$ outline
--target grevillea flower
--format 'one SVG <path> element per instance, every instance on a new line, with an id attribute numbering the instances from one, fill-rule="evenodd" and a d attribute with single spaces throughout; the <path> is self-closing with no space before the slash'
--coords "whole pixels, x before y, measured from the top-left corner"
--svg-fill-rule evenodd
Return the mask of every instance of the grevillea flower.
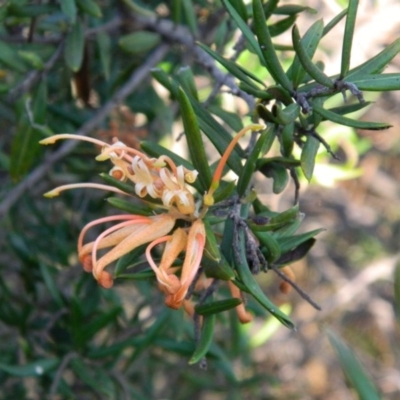
<path id="1" fill-rule="evenodd" d="M 78 255 L 85 271 L 90 272 L 102 287 L 109 288 L 113 285 L 113 276 L 105 269 L 112 263 L 141 245 L 148 244 L 145 253 L 148 263 L 154 272 L 160 289 L 166 296 L 166 305 L 176 310 L 183 305 L 187 312 L 193 313 L 193 305 L 185 298 L 199 270 L 206 241 L 206 233 L 202 219 L 207 212 L 208 207 L 214 203 L 213 194 L 218 187 L 224 165 L 238 140 L 249 128 L 253 130 L 260 129 L 259 125 L 252 125 L 239 133 L 228 147 L 215 172 L 210 190 L 204 195 L 202 211 L 197 212 L 194 198 L 186 183 L 193 183 L 197 176 L 197 171 L 190 171 L 182 166 L 178 166 L 168 157 L 151 158 L 138 150 L 130 147 L 115 139 L 111 145 L 96 139 L 70 134 L 55 135 L 41 141 L 42 144 L 51 144 L 60 139 L 73 139 L 91 142 L 100 146 L 102 150 L 95 160 L 101 161 L 110 160 L 113 165 L 109 175 L 121 181 L 129 181 L 133 183 L 135 193 L 141 198 L 148 196 L 161 202 L 162 213 L 150 216 L 123 214 L 98 219 L 87 224 L 81 231 L 78 241 Z M 121 194 L 130 195 L 113 186 L 88 183 L 84 183 L 60 186 L 45 194 L 48 197 L 56 196 L 63 190 L 86 187 L 115 192 Z M 106 229 L 93 241 L 84 244 L 85 235 L 92 227 L 111 222 L 116 224 Z M 163 254 L 158 264 L 153 258 L 151 251 L 158 244 L 164 244 Z M 251 321 L 251 315 L 247 313 L 242 304 L 236 308 L 241 322 Z M 230 289 L 233 297 L 240 297 L 240 290 L 230 282 Z M 183 266 L 174 265 L 181 254 L 183 258 Z M 176 227 L 177 220 L 185 220 L 185 227 Z"/>

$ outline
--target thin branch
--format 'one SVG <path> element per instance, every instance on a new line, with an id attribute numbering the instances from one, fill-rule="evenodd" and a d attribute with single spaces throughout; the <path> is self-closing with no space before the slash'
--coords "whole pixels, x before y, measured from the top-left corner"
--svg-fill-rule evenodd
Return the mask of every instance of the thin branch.
<path id="1" fill-rule="evenodd" d="M 134 19 L 145 27 L 158 33 L 171 42 L 183 45 L 190 51 L 191 51 L 196 61 L 204 67 L 216 81 L 217 84 L 221 84 L 227 86 L 230 90 L 232 94 L 243 99 L 247 104 L 251 113 L 255 106 L 255 101 L 253 97 L 242 90 L 238 87 L 232 75 L 223 73 L 216 65 L 215 60 L 207 53 L 204 50 L 197 46 L 194 38 L 188 29 L 182 26 L 178 26 L 167 20 L 163 20 L 153 17 L 149 17 L 133 16 Z"/>
<path id="2" fill-rule="evenodd" d="M 39 80 L 45 77 L 47 73 L 51 70 L 60 57 L 62 56 L 65 44 L 64 39 L 59 45 L 55 52 L 45 64 L 42 70 L 37 70 L 30 72 L 24 80 L 17 86 L 12 89 L 7 96 L 6 99 L 9 103 L 13 103 L 20 97 L 25 93 L 29 91 Z"/>
<path id="3" fill-rule="evenodd" d="M 123 24 L 123 20 L 118 16 L 102 25 L 97 26 L 92 28 L 88 28 L 85 32 L 85 39 L 92 39 L 97 34 L 101 32 L 109 32 L 119 28 Z M 49 45 L 54 44 L 54 45 L 58 44 L 63 40 L 63 36 L 57 34 L 53 36 L 41 36 L 33 35 L 30 43 L 39 44 L 45 44 Z M 0 40 L 9 43 L 14 43 L 18 44 L 23 43 L 27 43 L 28 39 L 25 35 L 17 34 L 19 35 L 8 35 L 0 34 Z"/>
<path id="4" fill-rule="evenodd" d="M 305 292 L 292 280 L 286 275 L 282 272 L 281 272 L 279 268 L 272 264 L 270 267 L 279 277 L 288 283 L 297 291 L 299 295 L 316 309 L 321 311 L 321 308 L 317 303 L 312 300 L 310 296 Z"/>
<path id="5" fill-rule="evenodd" d="M 63 54 L 63 51 L 65 46 L 65 42 L 64 38 L 60 37 L 51 41 L 51 43 L 58 43 L 59 45 L 50 59 L 45 64 L 42 70 L 37 70 L 30 72 L 22 82 L 11 90 L 7 96 L 6 100 L 10 103 L 14 103 L 17 99 L 27 92 L 40 80 L 44 78 Z M 89 29 L 85 32 L 85 38 L 89 39 L 101 32 L 111 31 L 120 27 L 123 22 L 121 18 L 117 17 L 100 26 Z M 2 40 L 7 41 L 13 37 L 2 37 Z M 25 43 L 27 38 L 22 38 Z M 35 38 L 32 42 L 36 43 Z"/>
<path id="6" fill-rule="evenodd" d="M 102 123 L 109 113 L 141 84 L 154 66 L 163 59 L 169 48 L 165 43 L 156 49 L 140 67 L 136 69 L 126 84 L 117 91 L 114 95 L 94 116 L 94 117 L 84 124 L 75 134 L 80 135 L 86 135 Z M 59 148 L 59 150 L 51 154 L 17 186 L 9 192 L 0 205 L 0 220 L 7 214 L 10 209 L 26 191 L 39 182 L 46 174 L 53 164 L 59 161 L 71 152 L 77 145 L 78 141 L 68 141 Z"/>
<path id="7" fill-rule="evenodd" d="M 63 374 L 64 372 L 71 360 L 78 357 L 78 354 L 74 352 L 69 352 L 63 359 L 57 371 L 51 386 L 50 388 L 49 395 L 50 399 L 55 395 Z"/>

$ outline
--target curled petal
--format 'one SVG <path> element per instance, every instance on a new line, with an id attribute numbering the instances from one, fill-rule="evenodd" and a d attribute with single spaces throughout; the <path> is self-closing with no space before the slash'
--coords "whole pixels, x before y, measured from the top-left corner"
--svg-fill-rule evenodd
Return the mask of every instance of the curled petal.
<path id="1" fill-rule="evenodd" d="M 169 294 L 177 293 L 181 286 L 180 280 L 174 275 L 172 266 L 179 254 L 183 251 L 186 246 L 187 236 L 183 229 L 177 228 L 173 234 L 153 241 L 146 249 L 146 257 L 151 267 L 155 273 L 162 290 Z M 166 244 L 160 264 L 158 269 L 151 256 L 151 249 L 158 244 L 166 241 Z"/>
<path id="2" fill-rule="evenodd" d="M 151 220 L 147 222 L 144 218 L 143 221 L 133 220 L 129 220 L 122 223 L 116 225 L 108 229 L 100 234 L 95 241 L 86 244 L 82 248 L 79 254 L 80 258 L 84 256 L 85 254 L 92 253 L 92 262 L 94 266 L 96 263 L 96 254 L 99 249 L 101 249 L 117 245 L 119 243 L 127 237 L 135 233 L 138 234 L 146 227 L 151 223 Z"/>
<path id="3" fill-rule="evenodd" d="M 152 241 L 169 233 L 172 229 L 175 223 L 175 218 L 167 214 L 163 214 L 153 217 L 149 217 L 154 221 L 150 224 L 149 224 L 138 232 L 136 231 L 128 236 L 97 261 L 93 266 L 93 273 L 96 279 L 107 265 L 141 245 Z"/>
<path id="4" fill-rule="evenodd" d="M 126 172 L 121 168 L 119 167 L 114 167 L 109 171 L 109 175 L 118 180 L 124 182 L 127 180 Z"/>
<path id="5" fill-rule="evenodd" d="M 124 214 L 122 215 L 112 216 L 101 218 L 91 222 L 84 226 L 84 227 L 81 231 L 78 240 L 78 252 L 79 254 L 82 250 L 84 237 L 89 229 L 96 225 L 119 220 L 127 221 L 128 220 L 134 220 L 139 222 L 145 222 L 147 221 L 151 222 L 150 218 L 145 217 L 136 215 L 128 214 Z"/>
<path id="6" fill-rule="evenodd" d="M 201 220 L 196 220 L 193 224 L 189 231 L 187 242 L 186 253 L 181 275 L 181 287 L 177 293 L 172 295 L 168 298 L 166 300 L 167 305 L 172 308 L 179 308 L 187 293 L 189 287 L 198 271 L 203 254 L 206 238 L 204 225 Z"/>

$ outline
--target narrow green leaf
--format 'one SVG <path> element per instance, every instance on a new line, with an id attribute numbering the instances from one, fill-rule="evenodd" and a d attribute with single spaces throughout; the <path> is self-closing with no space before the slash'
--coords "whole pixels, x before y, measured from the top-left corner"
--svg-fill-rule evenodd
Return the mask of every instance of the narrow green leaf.
<path id="1" fill-rule="evenodd" d="M 263 6 L 263 8 L 265 15 L 266 20 L 268 20 L 275 11 L 280 0 L 268 0 Z"/>
<path id="2" fill-rule="evenodd" d="M 160 334 L 161 332 L 165 332 L 165 328 L 171 319 L 171 315 L 172 311 L 165 307 L 157 315 L 157 319 L 147 330 L 144 334 L 144 337 L 139 347 L 137 347 L 127 363 L 128 366 L 136 360 L 149 346 L 153 345 L 156 339 L 160 336 L 163 338 L 165 337 L 165 334 Z"/>
<path id="3" fill-rule="evenodd" d="M 304 36 L 300 40 L 305 52 L 311 61 L 313 57 L 320 41 L 323 33 L 323 20 L 318 20 L 308 29 Z M 292 64 L 287 73 L 289 77 L 292 81 L 295 88 L 297 88 L 304 78 L 306 74 L 306 72 L 301 63 L 299 57 L 296 50 L 296 55 L 294 59 Z"/>
<path id="4" fill-rule="evenodd" d="M 280 165 L 286 168 L 296 167 L 300 166 L 300 161 L 291 157 L 281 157 L 277 156 L 279 157 L 274 157 L 262 158 L 258 160 L 257 161 L 257 169 L 261 169 L 264 165 L 272 162 L 276 164 Z"/>
<path id="5" fill-rule="evenodd" d="M 264 163 L 258 164 L 257 167 L 262 174 L 269 178 L 273 178 L 273 193 L 278 194 L 284 190 L 288 183 L 289 179 L 288 173 L 286 168 L 280 164 L 273 161 L 266 159 L 269 161 Z"/>
<path id="6" fill-rule="evenodd" d="M 181 0 L 182 2 L 183 11 L 185 19 L 185 20 L 191 32 L 195 37 L 198 33 L 197 18 L 196 14 L 192 0 Z"/>
<path id="7" fill-rule="evenodd" d="M 328 23 L 325 27 L 323 31 L 323 36 L 327 35 L 344 17 L 347 13 L 347 8 L 343 10 Z"/>
<path id="8" fill-rule="evenodd" d="M 295 24 L 292 31 L 292 37 L 293 45 L 295 49 L 299 61 L 306 72 L 319 83 L 326 87 L 333 88 L 334 84 L 330 78 L 321 70 L 313 63 L 302 43 L 298 29 Z M 299 72 L 297 77 L 304 77 Z"/>
<path id="9" fill-rule="evenodd" d="M 386 91 L 400 90 L 400 73 L 387 73 L 389 74 L 369 75 L 361 75 L 357 74 L 357 77 L 352 79 L 351 82 L 356 85 L 358 89 L 368 91 L 377 91 L 381 92 Z"/>
<path id="10" fill-rule="evenodd" d="M 347 105 L 331 108 L 330 107 L 329 111 L 342 115 L 343 115 L 359 111 L 360 110 L 371 105 L 372 103 L 373 102 L 368 102 L 366 101 L 362 103 L 358 102 L 353 104 L 345 104 Z"/>
<path id="11" fill-rule="evenodd" d="M 213 337 L 215 322 L 215 318 L 216 320 L 215 314 L 208 316 L 204 318 L 203 325 L 201 330 L 201 334 L 199 342 L 189 362 L 191 365 L 196 363 L 202 360 L 207 353 L 211 345 Z"/>
<path id="12" fill-rule="evenodd" d="M 373 74 L 381 73 L 386 66 L 400 51 L 400 38 L 399 38 L 396 40 L 375 56 L 364 63 L 350 70 L 346 77 L 346 81 L 352 81 L 358 78 L 358 76 L 363 76 Z"/>
<path id="13" fill-rule="evenodd" d="M 107 173 L 101 173 L 100 176 L 106 183 L 117 188 L 117 189 L 121 190 L 126 193 L 133 195 L 136 195 L 134 187 L 134 185 L 130 183 L 123 182 L 117 179 L 116 179 Z"/>
<path id="14" fill-rule="evenodd" d="M 231 280 L 235 278 L 235 274 L 232 268 L 222 255 L 219 260 L 209 258 L 206 254 L 202 260 L 202 266 L 204 270 L 205 275 L 209 278 L 213 278 L 222 280 L 227 281 Z"/>
<path id="15" fill-rule="evenodd" d="M 196 347 L 196 349 L 190 359 L 189 364 L 195 364 L 202 360 L 207 353 L 211 345 L 214 334 L 215 318 L 215 313 L 204 318 L 203 325 L 199 342 Z"/>
<path id="16" fill-rule="evenodd" d="M 332 346 L 336 351 L 343 371 L 351 384 L 354 388 L 361 400 L 380 400 L 381 398 L 375 386 L 365 372 L 359 361 L 357 359 L 352 351 L 336 334 L 329 330 L 327 332 L 329 340 Z"/>
<path id="17" fill-rule="evenodd" d="M 230 15 L 237 25 L 239 29 L 248 42 L 250 46 L 253 50 L 258 56 L 261 62 L 264 59 L 259 45 L 256 40 L 253 33 L 250 29 L 245 21 L 241 17 L 236 10 L 230 3 L 229 0 L 222 0 L 223 3 Z"/>
<path id="18" fill-rule="evenodd" d="M 282 109 L 280 106 L 276 107 L 276 115 L 277 119 L 281 125 L 288 125 L 293 123 L 298 117 L 300 112 L 300 108 L 298 104 L 297 103 L 293 103 Z"/>
<path id="19" fill-rule="evenodd" d="M 246 5 L 243 0 L 229 0 L 232 6 L 237 12 L 240 16 L 242 20 L 246 22 L 248 20 L 248 16 L 247 9 Z"/>
<path id="20" fill-rule="evenodd" d="M 240 197 L 244 195 L 250 183 L 254 173 L 256 169 L 256 160 L 260 157 L 261 151 L 268 152 L 272 145 L 275 138 L 275 133 L 273 127 L 266 130 L 261 134 L 254 147 L 244 166 L 241 174 L 238 181 L 237 187 L 237 191 Z"/>
<path id="21" fill-rule="evenodd" d="M 110 76 L 111 62 L 111 41 L 110 37 L 107 33 L 103 32 L 99 32 L 96 37 L 98 50 L 99 51 L 100 61 L 105 79 L 109 80 Z"/>
<path id="22" fill-rule="evenodd" d="M 63 308 L 65 305 L 63 301 L 62 297 L 55 281 L 49 267 L 40 261 L 39 262 L 40 270 L 44 281 L 47 288 L 52 297 L 56 303 L 57 303 L 58 307 Z"/>
<path id="23" fill-rule="evenodd" d="M 258 103 L 256 107 L 256 111 L 259 117 L 265 121 L 267 123 L 272 123 L 278 125 L 279 125 L 279 122 L 275 115 L 267 108 L 263 105 L 265 104 Z"/>
<path id="24" fill-rule="evenodd" d="M 279 259 L 274 262 L 274 265 L 279 267 L 287 265 L 297 261 L 301 259 L 308 253 L 315 243 L 317 239 L 310 238 L 292 249 L 283 253 Z"/>
<path id="25" fill-rule="evenodd" d="M 17 52 L 13 47 L 6 43 L 0 40 L 0 63 L 4 64 L 4 65 L 13 70 L 23 73 L 26 71 L 26 68 L 20 57 Z"/>
<path id="26" fill-rule="evenodd" d="M 243 129 L 243 120 L 240 115 L 239 116 L 237 112 L 231 112 L 227 111 L 224 109 L 219 105 L 210 105 L 209 104 L 208 109 L 210 113 L 216 116 L 226 123 L 233 131 L 237 132 Z"/>
<path id="27" fill-rule="evenodd" d="M 266 257 L 268 263 L 273 263 L 280 258 L 281 254 L 282 254 L 281 249 L 279 243 L 276 238 L 274 238 L 269 232 L 263 231 L 265 232 L 259 231 L 253 231 L 255 235 L 264 249 L 263 253 Z"/>
<path id="28" fill-rule="evenodd" d="M 24 60 L 32 67 L 38 70 L 42 70 L 44 65 L 44 63 L 42 59 L 36 52 L 30 51 L 26 51 L 20 50 L 19 52 L 18 50 L 18 55 Z"/>
<path id="29" fill-rule="evenodd" d="M 89 321 L 86 321 L 85 328 L 82 333 L 82 337 L 85 342 L 89 340 L 99 332 L 103 328 L 110 324 L 117 319 L 117 317 L 121 314 L 122 310 L 120 306 L 115 306 L 106 312 L 102 312 L 93 319 Z"/>
<path id="30" fill-rule="evenodd" d="M 247 84 L 243 82 L 240 82 L 239 85 L 240 89 L 244 91 L 249 94 L 250 94 L 259 99 L 270 100 L 274 99 L 274 96 L 269 93 L 266 91 L 259 89 L 255 89 L 254 87 Z"/>
<path id="31" fill-rule="evenodd" d="M 310 181 L 313 175 L 314 168 L 315 164 L 315 159 L 319 148 L 320 142 L 315 136 L 308 135 L 301 154 L 301 167 L 304 174 L 307 180 Z"/>
<path id="32" fill-rule="evenodd" d="M 280 247 L 282 254 L 288 253 L 287 252 L 294 249 L 303 243 L 314 237 L 325 229 L 317 229 L 301 234 L 297 235 L 293 235 L 292 231 L 290 232 L 286 231 L 285 236 L 275 235 L 275 231 L 273 234 L 274 237 L 277 241 Z"/>
<path id="33" fill-rule="evenodd" d="M 318 12 L 317 10 L 307 6 L 304 6 L 292 4 L 288 4 L 286 5 L 280 6 L 276 8 L 273 12 L 274 15 L 291 15 L 298 14 L 305 11 L 310 13 L 313 14 L 317 14 Z"/>
<path id="34" fill-rule="evenodd" d="M 174 81 L 171 80 L 169 75 L 163 70 L 159 68 L 155 68 L 151 70 L 151 75 L 162 85 L 170 92 L 172 98 L 176 98 L 178 95 L 178 84 Z"/>
<path id="35" fill-rule="evenodd" d="M 297 217 L 299 213 L 299 207 L 300 206 L 296 205 L 291 208 L 273 217 L 264 219 L 261 215 L 261 221 L 265 221 L 265 223 L 257 223 L 259 220 L 259 216 L 255 216 L 249 223 L 251 230 L 255 232 L 258 231 L 262 232 L 275 230 L 293 222 Z"/>
<path id="36" fill-rule="evenodd" d="M 199 173 L 198 179 L 201 184 L 203 191 L 207 191 L 211 183 L 212 178 L 200 131 L 196 115 L 193 110 L 193 108 L 189 99 L 185 92 L 180 87 L 178 98 L 180 104 L 182 117 L 186 139 L 187 139 L 189 152 L 194 166 Z"/>
<path id="37" fill-rule="evenodd" d="M 349 70 L 350 64 L 351 53 L 354 31 L 359 0 L 349 0 L 349 4 L 347 12 L 345 28 L 343 39 L 342 52 L 341 67 L 340 78 L 343 79 L 347 74 Z"/>
<path id="38" fill-rule="evenodd" d="M 190 100 L 199 123 L 200 128 L 221 155 L 224 153 L 227 147 L 232 140 L 232 137 L 220 123 L 198 102 L 192 98 Z M 227 164 L 235 173 L 239 175 L 242 169 L 241 159 L 240 156 L 244 156 L 244 153 L 240 146 L 236 145 L 234 150 L 228 159 Z"/>
<path id="39" fill-rule="evenodd" d="M 227 299 L 216 301 L 205 304 L 195 306 L 195 312 L 200 315 L 206 316 L 219 313 L 225 311 L 229 310 L 236 307 L 242 303 L 242 299 L 234 298 Z"/>
<path id="40" fill-rule="evenodd" d="M 27 377 L 32 376 L 34 377 L 41 376 L 52 370 L 54 370 L 60 361 L 54 358 L 49 359 L 41 359 L 31 363 L 24 365 L 17 365 L 19 366 L 4 364 L 6 363 L 0 363 L 0 370 L 1 370 L 11 375 L 19 377 Z"/>
<path id="41" fill-rule="evenodd" d="M 100 18 L 102 17 L 102 13 L 100 8 L 96 1 L 92 0 L 76 0 L 78 7 L 85 13 L 91 16 L 96 18 Z"/>
<path id="42" fill-rule="evenodd" d="M 294 146 L 294 142 L 295 126 L 294 122 L 284 126 L 281 132 L 281 136 L 280 137 L 282 153 L 285 157 L 290 157 L 292 153 Z"/>
<path id="43" fill-rule="evenodd" d="M 236 181 L 226 182 L 221 180 L 219 188 L 216 191 L 214 195 L 214 200 L 215 204 L 224 200 L 231 196 L 236 189 Z"/>
<path id="44" fill-rule="evenodd" d="M 281 34 L 287 31 L 293 25 L 296 20 L 297 16 L 293 15 L 286 18 L 282 19 L 275 23 L 267 26 L 271 37 L 279 36 Z"/>
<path id="45" fill-rule="evenodd" d="M 266 20 L 262 4 L 260 0 L 253 0 L 253 6 L 254 28 L 260 47 L 262 55 L 261 60 L 264 60 L 266 66 L 273 79 L 289 92 L 293 90 L 292 84 L 286 75 L 281 65 L 274 48 L 268 28 L 266 24 Z"/>
<path id="46" fill-rule="evenodd" d="M 198 91 L 197 90 L 193 74 L 191 69 L 187 66 L 180 68 L 177 73 L 177 78 L 182 87 L 185 91 L 185 92 L 189 94 L 198 101 L 199 101 Z"/>
<path id="47" fill-rule="evenodd" d="M 246 254 L 244 238 L 241 232 L 241 235 L 239 247 L 241 261 L 235 261 L 236 268 L 240 278 L 244 285 L 252 296 L 269 312 L 274 316 L 285 326 L 293 330 L 294 326 L 292 321 L 284 313 L 280 311 L 278 307 L 268 299 L 268 298 L 263 292 L 258 284 L 255 280 L 251 272 L 248 264 L 246 258 Z"/>
<path id="48" fill-rule="evenodd" d="M 114 279 L 129 279 L 133 280 L 144 279 L 154 279 L 155 275 L 153 269 L 143 270 L 141 268 L 140 272 L 135 271 L 131 271 L 131 273 L 125 273 L 128 268 L 134 268 L 141 261 L 138 261 L 145 252 L 147 244 L 139 246 L 130 252 L 126 254 L 119 258 L 116 264 L 115 268 L 113 272 Z"/>
<path id="49" fill-rule="evenodd" d="M 254 81 L 260 83 L 264 86 L 266 85 L 257 77 L 249 71 L 243 69 L 233 61 L 226 59 L 211 49 L 207 46 L 201 43 L 198 43 L 198 46 L 202 48 L 205 51 L 228 70 L 231 74 L 241 81 L 246 83 L 250 86 L 256 89 L 260 90 L 259 87 L 254 84 Z"/>
<path id="50" fill-rule="evenodd" d="M 134 32 L 130 34 L 120 37 L 118 43 L 121 48 L 128 53 L 135 55 L 136 54 L 147 53 L 155 47 L 160 43 L 161 39 L 160 35 L 154 32 L 140 31 L 138 32 Z"/>
<path id="51" fill-rule="evenodd" d="M 43 15 L 47 14 L 51 14 L 58 11 L 55 5 L 45 4 L 41 5 L 37 4 L 20 4 L 22 3 L 26 3 L 26 1 L 19 2 L 17 1 L 11 1 L 7 8 L 7 15 L 20 18 L 34 18 Z M 0 7 L 5 7 L 2 3 Z"/>
<path id="52" fill-rule="evenodd" d="M 221 255 L 219 249 L 215 236 L 210 223 L 207 219 L 203 220 L 206 233 L 206 242 L 204 251 L 204 255 L 208 257 L 210 259 L 218 261 L 221 259 Z"/>
<path id="53" fill-rule="evenodd" d="M 359 129 L 372 130 L 380 130 L 387 129 L 391 127 L 391 125 L 384 123 L 375 122 L 359 121 L 348 118 L 335 113 L 331 111 L 325 109 L 312 103 L 313 111 L 319 114 L 326 119 L 341 125 L 348 126 Z"/>
<path id="54" fill-rule="evenodd" d="M 38 157 L 41 147 L 38 141 L 43 138 L 43 131 L 45 120 L 47 105 L 47 83 L 44 79 L 36 89 L 32 95 L 32 103 L 26 98 L 22 100 L 18 103 L 18 112 L 19 116 L 18 120 L 16 133 L 13 138 L 10 162 L 10 173 L 14 180 L 18 181 L 31 169 L 33 164 L 38 161 Z M 30 122 L 30 117 L 34 119 Z"/>
<path id="55" fill-rule="evenodd" d="M 80 68 L 82 64 L 83 58 L 85 41 L 84 36 L 84 31 L 83 24 L 78 20 L 73 26 L 67 37 L 66 42 L 64 53 L 64 57 L 67 65 L 73 72 L 77 72 Z"/>
<path id="56" fill-rule="evenodd" d="M 130 201 L 120 198 L 114 197 L 110 197 L 105 200 L 114 207 L 134 215 L 139 215 L 148 216 L 152 215 L 155 211 L 151 208 L 145 205 L 141 205 L 135 204 Z"/>
<path id="57" fill-rule="evenodd" d="M 77 10 L 75 0 L 61 0 L 59 1 L 61 8 L 62 12 L 69 18 L 70 22 L 74 24 L 76 22 Z"/>

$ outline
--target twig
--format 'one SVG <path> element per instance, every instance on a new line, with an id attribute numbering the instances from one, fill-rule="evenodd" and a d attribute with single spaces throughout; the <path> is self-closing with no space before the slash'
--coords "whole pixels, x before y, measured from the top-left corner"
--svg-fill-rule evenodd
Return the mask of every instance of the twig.
<path id="1" fill-rule="evenodd" d="M 116 104 L 120 103 L 140 85 L 145 77 L 149 74 L 150 70 L 162 59 L 169 49 L 169 45 L 163 44 L 157 48 L 139 68 L 135 71 L 125 85 L 117 91 L 111 99 L 87 122 L 75 133 L 78 135 L 86 135 L 98 126 L 114 108 Z M 49 155 L 40 166 L 39 166 L 28 175 L 25 180 L 9 192 L 0 205 L 0 220 L 7 214 L 9 210 L 25 192 L 39 182 L 51 167 L 54 164 L 70 153 L 78 144 L 76 141 L 68 141 L 57 151 Z"/>
<path id="2" fill-rule="evenodd" d="M 123 24 L 123 20 L 118 16 L 102 25 L 97 26 L 92 28 L 88 28 L 85 32 L 85 39 L 91 39 L 97 34 L 101 32 L 109 32 L 119 28 Z M 35 44 L 45 44 L 49 45 L 53 44 L 55 45 L 60 43 L 63 39 L 62 35 L 57 34 L 53 36 L 41 36 L 33 35 L 31 42 Z M 14 43 L 18 44 L 23 43 L 27 43 L 27 37 L 21 34 L 15 35 L 8 35 L 0 34 L 0 40 L 9 43 Z"/>
<path id="3" fill-rule="evenodd" d="M 193 53 L 195 60 L 205 68 L 216 81 L 218 85 L 221 83 L 229 88 L 232 94 L 243 99 L 247 104 L 251 113 L 255 106 L 255 101 L 253 97 L 242 90 L 238 87 L 232 75 L 223 73 L 216 65 L 214 59 L 207 53 L 204 50 L 197 46 L 193 37 L 189 30 L 182 26 L 177 26 L 168 20 L 161 20 L 154 17 L 149 17 L 133 16 L 134 19 L 145 27 L 158 33 L 171 42 L 183 45 L 190 51 Z"/>
<path id="4" fill-rule="evenodd" d="M 270 267 L 280 278 L 287 282 L 297 291 L 300 296 L 304 299 L 316 309 L 321 311 L 321 307 L 313 300 L 312 300 L 310 296 L 306 293 L 292 280 L 286 275 L 282 272 L 281 272 L 279 268 L 272 264 Z"/>
<path id="5" fill-rule="evenodd" d="M 65 43 L 64 39 L 59 45 L 55 52 L 45 64 L 42 70 L 36 70 L 29 73 L 25 79 L 17 86 L 12 89 L 7 96 L 6 99 L 9 103 L 13 103 L 20 97 L 27 92 L 41 79 L 50 71 L 61 56 L 62 56 Z"/>
<path id="6" fill-rule="evenodd" d="M 71 360 L 79 356 L 78 355 L 78 354 L 74 352 L 69 352 L 63 359 L 57 371 L 49 391 L 49 398 L 51 399 L 56 393 L 59 384 L 62 378 L 62 376 L 64 372 Z"/>
<path id="7" fill-rule="evenodd" d="M 42 70 L 37 70 L 30 72 L 24 80 L 10 91 L 6 99 L 10 103 L 14 102 L 25 93 L 29 91 L 32 87 L 50 71 L 61 56 L 62 56 L 65 44 L 64 37 L 60 37 L 51 41 L 51 43 L 59 43 L 58 47 L 51 58 L 46 62 Z M 100 26 L 89 29 L 85 32 L 85 38 L 88 39 L 99 33 L 113 30 L 121 26 L 123 22 L 121 18 L 117 17 Z M 7 41 L 13 37 L 2 37 L 2 40 Z M 25 43 L 27 38 L 22 38 Z M 34 38 L 32 42 L 36 43 Z"/>

